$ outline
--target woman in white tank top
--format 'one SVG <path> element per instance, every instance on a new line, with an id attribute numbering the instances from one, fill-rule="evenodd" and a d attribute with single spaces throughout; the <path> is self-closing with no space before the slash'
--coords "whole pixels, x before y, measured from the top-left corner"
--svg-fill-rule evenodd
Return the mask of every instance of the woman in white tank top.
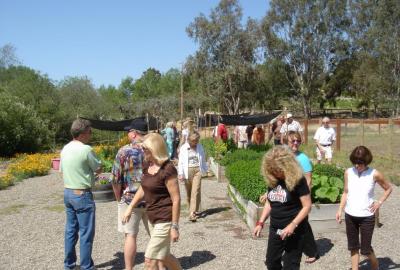
<path id="1" fill-rule="evenodd" d="M 372 162 L 373 157 L 369 149 L 364 146 L 357 146 L 352 152 L 350 156 L 350 160 L 354 166 L 345 171 L 344 180 L 344 191 L 342 195 L 340 205 L 336 215 L 337 222 L 341 224 L 341 216 L 344 208 L 345 214 L 346 231 L 348 243 L 348 248 L 351 253 L 351 258 L 352 270 L 358 270 L 359 258 L 359 253 L 368 257 L 371 263 L 371 270 L 379 269 L 379 264 L 371 245 L 372 238 L 375 222 L 375 213 L 381 206 L 391 193 L 392 187 L 380 172 L 367 166 Z M 375 202 L 374 197 L 374 193 L 375 183 L 378 183 L 385 191 L 381 198 Z"/>

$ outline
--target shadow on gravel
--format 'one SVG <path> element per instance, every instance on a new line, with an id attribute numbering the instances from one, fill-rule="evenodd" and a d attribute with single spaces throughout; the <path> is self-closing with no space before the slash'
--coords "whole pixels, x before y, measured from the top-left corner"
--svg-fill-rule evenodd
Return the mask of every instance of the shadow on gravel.
<path id="1" fill-rule="evenodd" d="M 331 250 L 334 245 L 331 241 L 330 239 L 326 238 L 319 238 L 321 239 L 317 239 L 316 242 L 320 256 L 323 256 Z"/>
<path id="2" fill-rule="evenodd" d="M 210 215 L 216 214 L 222 212 L 227 211 L 233 208 L 229 207 L 215 207 L 217 208 L 212 208 L 205 210 L 200 213 L 199 218 L 204 218 Z"/>
<path id="3" fill-rule="evenodd" d="M 388 257 L 384 257 L 382 258 L 378 258 L 379 264 L 379 269 L 381 270 L 385 270 L 400 269 L 400 264 L 398 264 L 392 261 L 392 259 Z M 362 270 L 365 270 L 370 269 L 370 264 L 368 259 L 364 259 L 366 260 L 361 261 L 359 265 L 361 267 L 358 269 Z"/>
<path id="4" fill-rule="evenodd" d="M 187 269 L 189 269 L 200 265 L 210 261 L 216 258 L 216 256 L 209 251 L 205 250 L 201 251 L 193 251 L 191 256 L 186 256 L 178 258 L 181 264 L 182 268 Z"/>
<path id="5" fill-rule="evenodd" d="M 96 265 L 96 268 L 99 269 L 108 267 L 112 267 L 110 268 L 106 268 L 109 270 L 121 270 L 125 269 L 124 260 L 124 256 L 123 252 L 118 252 L 114 254 L 115 259 L 111 260 L 107 262 Z M 144 253 L 142 252 L 137 252 L 135 259 L 135 265 L 140 264 L 144 262 Z"/>

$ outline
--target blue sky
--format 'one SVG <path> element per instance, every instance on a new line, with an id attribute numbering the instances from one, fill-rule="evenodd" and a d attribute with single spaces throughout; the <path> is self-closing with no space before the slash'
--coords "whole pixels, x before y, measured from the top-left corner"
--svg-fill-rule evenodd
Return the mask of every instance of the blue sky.
<path id="1" fill-rule="evenodd" d="M 185 28 L 201 13 L 208 15 L 211 9 L 217 6 L 220 1 L 214 0 L 123 0 L 119 1 L 101 0 L 0 0 L 0 46 L 10 43 L 16 47 L 16 54 L 23 64 L 48 75 L 53 80 L 61 80 L 66 76 L 88 76 L 96 86 L 111 84 L 117 86 L 126 75 L 138 79 L 147 68 L 152 67 L 164 72 L 173 67 L 180 68 L 180 64 L 185 61 L 186 57 L 195 52 L 196 44 L 186 35 Z M 250 17 L 260 19 L 266 14 L 268 7 L 268 0 L 240 0 L 245 18 Z"/>

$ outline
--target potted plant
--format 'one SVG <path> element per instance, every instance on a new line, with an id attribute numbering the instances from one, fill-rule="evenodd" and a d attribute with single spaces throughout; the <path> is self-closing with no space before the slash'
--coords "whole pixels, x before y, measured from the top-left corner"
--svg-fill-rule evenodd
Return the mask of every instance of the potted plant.
<path id="1" fill-rule="evenodd" d="M 93 195 L 96 202 L 104 202 L 113 201 L 114 199 L 114 194 L 113 190 L 112 185 L 110 182 L 110 180 L 112 176 L 112 174 L 108 172 L 104 172 L 106 173 L 100 173 L 96 178 L 92 190 Z"/>

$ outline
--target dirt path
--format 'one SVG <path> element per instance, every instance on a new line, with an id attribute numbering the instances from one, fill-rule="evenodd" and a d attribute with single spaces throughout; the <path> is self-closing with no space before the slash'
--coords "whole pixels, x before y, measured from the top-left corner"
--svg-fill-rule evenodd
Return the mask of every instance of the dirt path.
<path id="1" fill-rule="evenodd" d="M 28 179 L 6 190 L 0 191 L 0 269 L 8 270 L 21 269 L 63 269 L 63 240 L 65 217 L 62 192 L 64 188 L 57 172 L 47 176 Z M 187 221 L 188 216 L 184 193 L 181 220 L 181 240 L 172 246 L 172 251 L 179 259 L 184 269 L 205 269 L 212 270 L 239 269 L 252 270 L 265 269 L 264 260 L 266 245 L 266 239 L 253 240 L 249 230 L 233 209 L 226 195 L 226 183 L 219 183 L 213 179 L 204 179 L 202 185 L 202 207 L 205 211 L 204 217 L 193 223 Z M 115 201 L 106 203 L 97 203 L 96 222 L 96 235 L 93 252 L 93 256 L 97 269 L 123 269 L 123 236 L 117 232 L 116 214 L 117 208 Z M 400 196 L 397 188 L 392 197 L 384 206 L 381 212 L 381 220 L 385 225 L 375 233 L 373 243 L 383 269 L 400 269 L 400 253 L 398 249 L 400 209 L 398 203 Z M 348 269 L 350 260 L 346 247 L 345 235 L 341 233 L 334 233 L 327 235 L 316 235 L 322 258 L 313 265 L 303 267 L 311 270 Z M 138 240 L 137 269 L 143 269 L 144 252 L 148 239 L 142 225 Z"/>

